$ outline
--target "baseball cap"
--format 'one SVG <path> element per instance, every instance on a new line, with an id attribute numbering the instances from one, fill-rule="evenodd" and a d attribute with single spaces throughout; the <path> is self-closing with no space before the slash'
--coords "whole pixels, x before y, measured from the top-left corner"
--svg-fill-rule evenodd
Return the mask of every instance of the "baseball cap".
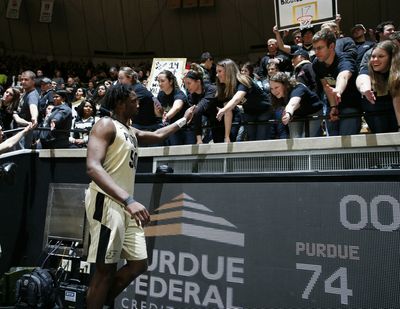
<path id="1" fill-rule="evenodd" d="M 308 32 L 312 32 L 310 33 L 315 34 L 316 31 L 314 26 L 310 26 L 312 27 L 307 27 L 303 29 L 300 30 L 301 36 L 304 37 L 304 35 Z"/>
<path id="2" fill-rule="evenodd" d="M 201 60 L 202 62 L 207 60 L 208 59 L 213 60 L 213 59 L 212 55 L 208 52 L 205 52 L 201 54 Z"/>
<path id="3" fill-rule="evenodd" d="M 356 30 L 357 29 L 364 29 L 362 30 L 366 31 L 366 29 L 363 24 L 356 24 L 352 27 L 351 32 L 352 32 Z"/>
<path id="4" fill-rule="evenodd" d="M 306 50 L 302 49 L 300 49 L 296 50 L 293 54 L 290 55 L 294 57 L 297 56 L 301 56 L 307 59 L 309 59 L 309 54 Z"/>
<path id="5" fill-rule="evenodd" d="M 51 84 L 52 81 L 50 81 L 52 80 L 46 77 L 45 77 L 41 79 L 41 83 L 47 84 Z"/>

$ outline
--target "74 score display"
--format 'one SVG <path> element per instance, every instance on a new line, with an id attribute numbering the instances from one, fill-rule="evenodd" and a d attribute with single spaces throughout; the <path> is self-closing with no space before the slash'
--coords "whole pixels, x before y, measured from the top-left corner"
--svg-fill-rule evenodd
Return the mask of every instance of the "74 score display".
<path id="1" fill-rule="evenodd" d="M 359 231 L 371 225 L 377 230 L 381 232 L 392 232 L 400 229 L 400 204 L 397 199 L 389 195 L 379 195 L 373 198 L 369 202 L 359 195 L 346 195 L 341 199 L 339 204 L 340 222 L 343 227 L 352 231 Z M 324 293 L 340 295 L 340 303 L 343 305 L 348 305 L 350 296 L 353 296 L 353 290 L 348 287 L 348 272 L 346 267 L 340 267 L 331 274 L 327 273 L 323 271 L 322 265 L 301 263 L 296 263 L 296 269 L 311 272 L 311 276 L 302 293 L 302 299 L 309 299 L 316 283 L 320 280 L 324 280 Z M 296 242 L 296 256 L 300 256 L 360 261 L 359 250 L 359 246 L 343 244 L 331 244 L 303 242 Z M 358 219 L 351 220 L 348 216 L 348 212 L 351 207 L 359 214 Z M 384 209 L 393 216 L 388 220 L 383 223 L 380 214 Z"/>

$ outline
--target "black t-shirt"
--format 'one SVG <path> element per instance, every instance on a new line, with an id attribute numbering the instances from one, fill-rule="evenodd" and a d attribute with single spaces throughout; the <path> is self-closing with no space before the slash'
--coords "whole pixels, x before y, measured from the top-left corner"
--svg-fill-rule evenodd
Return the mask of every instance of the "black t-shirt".
<path id="1" fill-rule="evenodd" d="M 31 117 L 30 109 L 30 105 L 34 105 L 38 106 L 39 98 L 39 94 L 36 89 L 34 89 L 29 92 L 25 93 L 23 97 L 23 103 L 19 114 L 21 118 L 25 119 L 23 120 L 31 121 L 32 115 Z"/>
<path id="2" fill-rule="evenodd" d="M 373 90 L 377 100 L 375 104 L 377 104 L 379 100 L 379 102 L 392 102 L 392 98 L 389 92 L 388 84 L 388 80 L 390 75 L 390 72 L 387 72 L 381 75 L 384 77 L 382 79 L 385 83 L 384 88 L 379 92 L 375 89 L 371 89 Z"/>
<path id="3" fill-rule="evenodd" d="M 309 90 L 305 85 L 301 84 L 297 84 L 292 90 L 289 95 L 289 100 L 294 97 L 301 97 L 300 106 L 293 114 L 300 117 L 309 115 L 313 114 L 322 109 L 324 103 L 320 99 L 317 94 Z"/>
<path id="4" fill-rule="evenodd" d="M 278 66 L 280 71 L 284 71 L 291 72 L 293 68 L 292 67 L 291 61 L 289 55 L 280 51 L 279 51 L 275 54 L 277 55 L 272 55 L 268 54 L 264 56 L 261 60 L 260 65 L 259 75 L 262 77 L 266 78 L 268 75 L 267 66 L 269 62 L 270 59 L 275 59 L 276 57 L 279 61 Z"/>
<path id="5" fill-rule="evenodd" d="M 159 118 L 155 115 L 154 111 L 154 107 L 153 94 L 146 88 L 140 83 L 135 83 L 132 87 L 136 94 L 139 101 L 139 105 L 138 114 L 133 117 L 133 123 L 139 125 L 150 126 L 159 123 Z"/>
<path id="6" fill-rule="evenodd" d="M 304 60 L 298 64 L 295 69 L 295 77 L 297 81 L 305 85 L 312 91 L 316 92 L 317 90 L 317 84 L 315 76 L 315 72 L 313 70 L 312 65 L 309 61 L 305 60 Z"/>
<path id="7" fill-rule="evenodd" d="M 255 114 L 262 113 L 268 111 L 271 107 L 271 103 L 266 92 L 265 92 L 258 86 L 252 81 L 251 87 L 249 88 L 244 85 L 238 82 L 237 87 L 237 91 L 242 91 L 246 92 L 245 99 L 243 102 L 243 108 L 245 113 L 253 115 Z"/>
<path id="8" fill-rule="evenodd" d="M 201 134 L 202 120 L 202 116 L 206 116 L 211 124 L 212 125 L 217 123 L 216 117 L 217 113 L 217 107 L 223 107 L 222 102 L 218 102 L 216 96 L 216 86 L 209 84 L 204 84 L 202 94 L 193 93 L 188 95 L 188 101 L 190 106 L 196 106 L 192 123 L 194 124 L 196 136 Z"/>
<path id="9" fill-rule="evenodd" d="M 1 106 L 0 111 L 0 126 L 1 126 L 3 130 L 10 130 L 11 128 L 11 124 L 13 120 L 13 112 L 10 112 L 8 111 L 6 106 Z"/>
<path id="10" fill-rule="evenodd" d="M 201 94 L 193 93 L 188 95 L 188 101 L 190 106 L 196 105 L 196 113 L 200 112 L 207 115 L 216 117 L 217 111 L 217 107 L 223 107 L 223 103 L 218 103 L 216 96 L 216 86 L 209 84 L 204 84 L 203 88 L 203 92 Z"/>
<path id="11" fill-rule="evenodd" d="M 167 111 L 172 108 L 173 105 L 176 100 L 182 100 L 184 104 L 182 108 L 175 116 L 170 119 L 170 122 L 173 122 L 183 117 L 183 116 L 185 112 L 189 106 L 187 98 L 183 91 L 179 89 L 175 89 L 169 94 L 164 93 L 166 92 L 160 91 L 158 94 L 157 98 L 161 104 L 165 111 Z"/>
<path id="12" fill-rule="evenodd" d="M 351 78 L 348 81 L 347 86 L 341 96 L 341 102 L 339 105 L 339 109 L 342 107 L 347 107 L 360 108 L 360 100 L 361 96 L 357 89 L 355 80 L 357 76 L 355 59 L 352 58 L 343 53 L 337 53 L 332 64 L 330 66 L 326 66 L 326 63 L 320 61 L 316 58 L 313 62 L 313 69 L 316 75 L 317 82 L 320 89 L 322 89 L 321 79 L 325 79 L 331 87 L 336 87 L 336 79 L 340 72 L 346 71 L 350 71 L 352 74 Z"/>

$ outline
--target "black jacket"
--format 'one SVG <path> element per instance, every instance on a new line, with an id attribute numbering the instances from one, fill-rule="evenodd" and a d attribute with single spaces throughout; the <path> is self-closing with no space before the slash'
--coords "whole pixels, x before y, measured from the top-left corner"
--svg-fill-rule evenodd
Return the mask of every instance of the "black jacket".
<path id="1" fill-rule="evenodd" d="M 72 111 L 70 107 L 66 104 L 62 104 L 54 107 L 50 115 L 44 120 L 43 127 L 50 128 L 51 121 L 55 121 L 55 130 L 49 132 L 48 137 L 45 138 L 46 134 L 41 134 L 41 143 L 43 148 L 69 148 L 69 141 L 70 131 L 72 124 Z"/>

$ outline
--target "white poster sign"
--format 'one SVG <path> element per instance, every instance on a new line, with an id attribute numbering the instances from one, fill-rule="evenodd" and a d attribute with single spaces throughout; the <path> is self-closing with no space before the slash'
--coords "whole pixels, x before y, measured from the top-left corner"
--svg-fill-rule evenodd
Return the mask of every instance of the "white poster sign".
<path id="1" fill-rule="evenodd" d="M 337 12 L 337 5 L 336 0 L 275 0 L 275 19 L 279 30 L 294 29 L 308 24 L 310 26 L 323 23 L 327 21 L 335 20 Z"/>
<path id="2" fill-rule="evenodd" d="M 168 70 L 172 72 L 175 76 L 180 87 L 183 88 L 183 76 L 187 58 L 154 58 L 153 61 L 150 76 L 148 80 L 147 86 L 148 90 L 152 92 L 154 96 L 157 96 L 159 89 L 159 85 L 157 79 L 159 73 L 164 70 Z"/>
<path id="3" fill-rule="evenodd" d="M 40 17 L 39 21 L 45 23 L 50 23 L 52 20 L 53 8 L 54 4 L 54 0 L 42 0 L 41 2 L 41 6 Z"/>
<path id="4" fill-rule="evenodd" d="M 8 3 L 6 14 L 6 18 L 15 19 L 19 19 L 19 15 L 21 2 L 23 0 L 9 0 Z"/>

